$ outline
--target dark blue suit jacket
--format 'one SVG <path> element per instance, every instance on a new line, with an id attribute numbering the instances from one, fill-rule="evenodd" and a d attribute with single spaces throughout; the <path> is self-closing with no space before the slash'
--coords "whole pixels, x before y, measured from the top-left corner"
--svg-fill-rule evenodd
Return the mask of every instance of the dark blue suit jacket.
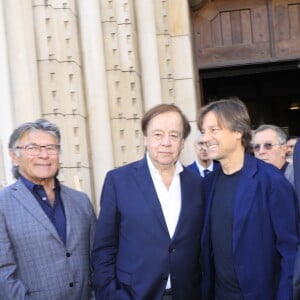
<path id="1" fill-rule="evenodd" d="M 203 216 L 203 197 L 202 178 L 186 167 L 180 175 L 182 197 L 181 210 L 178 222 L 173 238 L 170 238 L 159 200 L 154 187 L 146 159 L 144 159 L 108 172 L 103 188 L 101 198 L 101 208 L 94 243 L 94 248 L 92 252 L 92 262 L 94 270 L 93 282 L 96 292 L 96 299 L 116 300 L 135 299 L 161 300 L 167 282 L 168 274 L 171 274 L 172 291 L 174 300 L 199 300 L 201 295 L 200 286 L 201 277 L 200 260 L 200 239 Z"/>
<path id="2" fill-rule="evenodd" d="M 300 198 L 300 141 L 297 141 L 294 148 L 293 158 L 294 176 L 295 188 L 298 200 L 298 214 L 299 216 Z M 295 300 L 299 300 L 300 298 L 300 250 L 299 248 L 297 255 L 294 271 L 294 298 Z M 298 219 L 299 221 L 299 217 L 298 215 Z"/>
<path id="3" fill-rule="evenodd" d="M 292 299 L 292 281 L 293 269 L 297 250 L 298 238 L 295 194 L 291 185 L 279 170 L 273 166 L 246 154 L 244 164 L 236 191 L 233 216 L 233 258 L 234 268 L 245 300 L 274 300 Z M 203 287 L 203 299 L 212 299 L 214 280 L 213 255 L 211 247 L 210 234 L 210 215 L 213 196 L 216 180 L 222 168 L 214 172 L 204 181 L 207 198 L 207 202 L 203 232 L 201 242 L 203 249 L 202 259 L 204 268 Z"/>
<path id="4" fill-rule="evenodd" d="M 298 200 L 298 207 L 300 207 L 300 168 L 300 140 L 297 142 L 294 147 L 293 158 L 294 179 L 295 184 L 294 185 L 296 192 Z"/>

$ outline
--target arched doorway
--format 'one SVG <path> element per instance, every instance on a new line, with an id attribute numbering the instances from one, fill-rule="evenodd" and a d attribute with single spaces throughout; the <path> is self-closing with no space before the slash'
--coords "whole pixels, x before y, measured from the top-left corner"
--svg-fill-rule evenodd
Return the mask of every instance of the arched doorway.
<path id="1" fill-rule="evenodd" d="M 209 0 L 200 8 L 192 12 L 196 56 L 202 87 L 202 101 L 206 103 L 216 98 L 221 98 L 229 96 L 238 96 L 245 102 L 249 109 L 254 127 L 262 123 L 270 123 L 285 127 L 289 135 L 300 135 L 300 125 L 296 124 L 300 116 L 300 110 L 295 108 L 300 107 L 300 71 L 299 67 L 300 59 L 300 1 L 284 0 Z"/>

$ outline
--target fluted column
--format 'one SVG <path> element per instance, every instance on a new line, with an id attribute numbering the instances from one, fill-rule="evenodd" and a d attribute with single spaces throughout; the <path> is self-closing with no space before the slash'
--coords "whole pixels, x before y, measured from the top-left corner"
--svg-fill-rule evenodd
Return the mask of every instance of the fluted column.
<path id="1" fill-rule="evenodd" d="M 155 105 L 162 103 L 162 93 L 160 81 L 159 59 L 158 54 L 157 41 L 155 23 L 155 13 L 154 2 L 156 1 L 150 0 L 135 0 L 135 7 L 136 13 L 138 32 L 138 42 L 140 59 L 141 63 L 142 85 L 143 94 L 144 102 L 144 109 L 146 110 Z"/>
<path id="2" fill-rule="evenodd" d="M 113 153 L 109 112 L 107 89 L 107 82 L 105 70 L 104 48 L 103 41 L 103 36 L 99 5 L 97 0 L 82 1 L 77 0 L 80 23 L 81 39 L 84 71 L 85 79 L 85 94 L 86 96 L 89 126 L 91 157 L 91 164 L 93 167 L 93 177 L 98 180 L 95 184 L 96 205 L 98 205 L 98 200 L 105 175 L 107 171 L 113 167 Z"/>
<path id="3" fill-rule="evenodd" d="M 0 66 L 1 64 L 0 73 L 0 88 L 1 92 L 0 127 L 0 188 L 12 181 L 11 168 L 11 161 L 8 154 L 8 143 L 9 137 L 13 129 L 13 105 L 10 92 L 9 71 L 8 67 L 7 54 L 7 47 L 6 38 L 5 34 L 7 30 L 4 20 L 4 6 L 6 1 L 2 0 L 0 2 Z"/>
<path id="4" fill-rule="evenodd" d="M 14 104 L 14 121 L 17 125 L 22 122 L 34 120 L 41 116 L 41 110 L 39 98 L 38 80 L 36 58 L 36 52 L 34 38 L 34 31 L 32 9 L 32 1 L 28 0 L 4 0 L 4 10 L 7 34 L 7 40 L 9 52 L 8 53 L 10 73 L 10 78 L 12 83 L 11 88 L 12 96 L 12 100 Z"/>

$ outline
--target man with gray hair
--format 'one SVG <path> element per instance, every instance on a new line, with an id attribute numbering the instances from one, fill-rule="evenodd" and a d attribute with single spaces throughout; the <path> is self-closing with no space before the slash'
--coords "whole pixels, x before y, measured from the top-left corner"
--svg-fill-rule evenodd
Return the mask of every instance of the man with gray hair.
<path id="1" fill-rule="evenodd" d="M 263 124 L 258 127 L 253 133 L 252 144 L 252 149 L 255 156 L 256 157 L 268 163 L 270 163 L 282 171 L 282 172 L 292 185 L 294 186 L 294 175 L 293 168 L 292 164 L 288 163 L 286 160 L 287 145 L 286 144 L 287 138 L 285 133 L 280 127 L 273 125 L 267 124 Z"/>
<path id="2" fill-rule="evenodd" d="M 60 143 L 60 132 L 56 125 L 40 118 L 35 122 L 28 122 L 21 125 L 14 130 L 10 137 L 9 144 L 9 152 L 13 165 L 13 172 L 16 182 L 0 191 L 0 299 L 11 300 L 21 299 L 76 300 L 87 300 L 93 297 L 90 285 L 90 254 L 96 220 L 93 208 L 86 194 L 67 187 L 59 182 L 57 178 L 59 165 Z"/>

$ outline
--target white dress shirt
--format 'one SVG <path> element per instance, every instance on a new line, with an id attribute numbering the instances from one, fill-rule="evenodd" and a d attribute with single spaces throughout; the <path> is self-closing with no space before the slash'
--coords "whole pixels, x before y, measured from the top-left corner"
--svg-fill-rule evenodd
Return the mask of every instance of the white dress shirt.
<path id="1" fill-rule="evenodd" d="M 150 172 L 155 188 L 157 194 L 159 199 L 164 217 L 166 222 L 170 237 L 171 238 L 173 237 L 178 221 L 181 208 L 181 192 L 180 177 L 179 175 L 183 170 L 182 164 L 178 161 L 176 163 L 174 176 L 171 183 L 169 190 L 166 187 L 163 182 L 160 174 L 153 164 L 147 152 L 147 161 Z M 166 288 L 171 288 L 170 276 L 169 274 Z"/>

